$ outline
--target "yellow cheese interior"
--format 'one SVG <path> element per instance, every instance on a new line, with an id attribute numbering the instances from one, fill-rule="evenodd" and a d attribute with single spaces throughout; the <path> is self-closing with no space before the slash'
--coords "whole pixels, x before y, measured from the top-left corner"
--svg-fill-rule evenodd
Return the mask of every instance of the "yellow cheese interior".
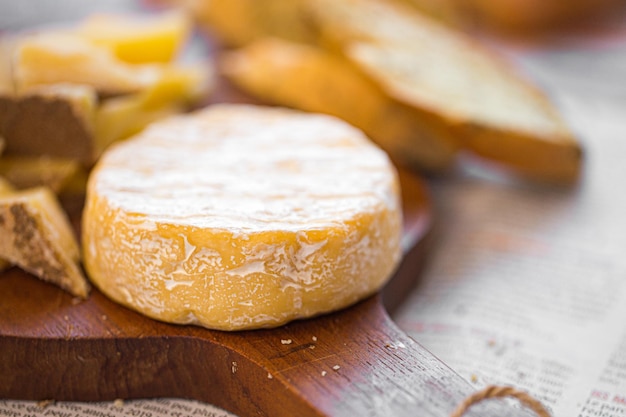
<path id="1" fill-rule="evenodd" d="M 185 43 L 191 30 L 192 22 L 185 14 L 177 11 L 146 17 L 99 14 L 91 16 L 84 21 L 77 30 L 78 34 L 95 43 L 110 48 L 118 59 L 131 63 L 146 63 L 157 62 L 166 63 L 172 61 Z"/>
<path id="2" fill-rule="evenodd" d="M 130 140 L 112 146 L 101 159 L 90 177 L 82 226 L 84 264 L 92 281 L 112 299 L 151 317 L 168 322 L 200 325 L 214 329 L 235 330 L 277 326 L 294 319 L 308 317 L 345 307 L 375 292 L 388 280 L 400 258 L 401 213 L 397 177 L 388 157 L 359 131 L 333 117 L 251 106 L 221 105 L 193 114 L 157 123 Z"/>
<path id="3" fill-rule="evenodd" d="M 112 98 L 102 102 L 95 114 L 96 146 L 100 152 L 112 143 L 126 138 L 137 133 L 150 123 L 163 118 L 167 116 L 183 112 L 186 106 L 198 100 L 210 90 L 211 86 L 208 78 L 211 73 L 211 66 L 206 64 L 198 64 L 191 66 L 173 66 L 161 68 L 161 76 L 153 85 L 141 92 Z"/>
<path id="4" fill-rule="evenodd" d="M 140 91 L 153 84 L 160 76 L 159 67 L 148 65 L 136 65 L 128 64 L 120 60 L 107 49 L 99 47 L 80 37 L 62 33 L 43 33 L 22 39 L 18 48 L 14 64 L 14 75 L 19 91 L 36 85 L 60 83 L 74 83 L 91 85 L 101 92 L 109 94 L 122 94 Z"/>

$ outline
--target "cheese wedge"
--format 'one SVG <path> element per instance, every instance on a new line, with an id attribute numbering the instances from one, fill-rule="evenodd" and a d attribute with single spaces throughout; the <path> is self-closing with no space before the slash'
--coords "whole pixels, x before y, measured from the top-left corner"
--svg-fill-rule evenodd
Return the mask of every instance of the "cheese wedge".
<path id="1" fill-rule="evenodd" d="M 146 64 L 142 65 L 129 64 L 118 59 L 109 49 L 96 45 L 85 39 L 70 33 L 44 32 L 21 39 L 15 57 L 13 69 L 16 86 L 18 91 L 37 85 L 63 83 L 87 84 L 94 87 L 98 92 L 108 95 L 124 94 L 140 91 L 153 84 L 160 76 L 159 66 Z"/>
<path id="2" fill-rule="evenodd" d="M 44 280 L 59 286 L 74 295 L 83 298 L 88 297 L 89 285 L 78 264 L 80 252 L 70 224 L 52 191 L 44 186 L 23 191 L 11 192 L 0 195 L 0 257 Z"/>
<path id="3" fill-rule="evenodd" d="M 108 14 L 99 14 L 90 16 L 77 27 L 76 32 L 81 36 L 98 45 L 104 46 L 110 49 L 116 57 L 123 61 L 136 64 L 157 62 L 164 63 L 172 61 L 180 51 L 186 41 L 191 30 L 192 23 L 190 18 L 185 14 L 179 11 L 173 11 L 160 14 L 140 17 Z"/>
<path id="4" fill-rule="evenodd" d="M 218 105 L 188 116 L 176 117 L 154 124 L 130 140 L 113 145 L 100 159 L 89 179 L 82 229 L 83 260 L 91 281 L 113 300 L 159 320 L 225 330 L 235 330 L 277 326 L 287 322 L 343 308 L 375 292 L 389 279 L 400 258 L 401 212 L 396 171 L 384 152 L 371 143 L 360 131 L 333 117 L 281 109 L 239 105 Z"/>
<path id="5" fill-rule="evenodd" d="M 97 146 L 99 153 L 115 141 L 121 140 L 139 132 L 150 123 L 177 113 L 181 113 L 204 96 L 208 96 L 209 91 L 213 89 L 213 66 L 209 61 L 192 65 L 163 67 L 161 78 L 151 87 L 139 93 L 112 98 L 102 102 L 96 112 L 96 121 L 95 125 Z"/>

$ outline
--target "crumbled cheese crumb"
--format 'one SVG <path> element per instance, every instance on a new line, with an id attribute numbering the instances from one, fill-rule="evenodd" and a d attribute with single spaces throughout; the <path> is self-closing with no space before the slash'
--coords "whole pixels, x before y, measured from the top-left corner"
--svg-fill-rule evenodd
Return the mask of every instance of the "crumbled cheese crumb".
<path id="1" fill-rule="evenodd" d="M 233 374 L 237 372 L 237 362 L 235 361 L 233 361 L 231 366 L 231 370 Z"/>
<path id="2" fill-rule="evenodd" d="M 312 336 L 312 341 L 315 342 L 318 340 L 316 336 Z"/>
<path id="3" fill-rule="evenodd" d="M 406 347 L 406 345 L 402 342 L 386 342 L 385 345 L 386 348 L 389 348 L 394 350 L 407 348 Z"/>
<path id="4" fill-rule="evenodd" d="M 117 408 L 122 408 L 124 404 L 124 400 L 119 398 L 114 400 L 113 405 Z"/>
<path id="5" fill-rule="evenodd" d="M 268 379 L 273 379 L 273 377 L 271 373 L 268 373 L 267 376 Z"/>
<path id="6" fill-rule="evenodd" d="M 288 345 L 292 343 L 292 339 L 282 339 L 281 342 L 281 344 L 286 345 Z"/>
<path id="7" fill-rule="evenodd" d="M 55 400 L 49 399 L 48 400 L 44 400 L 37 402 L 37 406 L 41 408 L 45 408 L 50 405 L 53 404 L 54 404 Z"/>
<path id="8" fill-rule="evenodd" d="M 322 371 L 321 374 L 322 377 L 326 376 L 327 372 L 326 371 Z"/>
<path id="9" fill-rule="evenodd" d="M 336 371 L 340 369 L 341 367 L 338 365 L 336 365 L 331 368 Z"/>

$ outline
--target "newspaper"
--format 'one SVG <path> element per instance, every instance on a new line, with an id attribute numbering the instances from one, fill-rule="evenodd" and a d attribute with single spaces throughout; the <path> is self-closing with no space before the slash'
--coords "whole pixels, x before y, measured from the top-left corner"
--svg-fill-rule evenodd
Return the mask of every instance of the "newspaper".
<path id="1" fill-rule="evenodd" d="M 211 405 L 189 400 L 161 398 L 161 399 L 125 401 L 119 400 L 112 402 L 86 403 L 70 402 L 58 402 L 4 401 L 0 400 L 0 416 L 15 417 L 34 417 L 38 416 L 61 417 L 82 417 L 86 416 L 97 417 L 219 417 L 235 417 L 234 415 Z"/>
<path id="2" fill-rule="evenodd" d="M 445 220 L 439 229 L 440 238 L 420 283 L 395 318 L 400 326 L 442 360 L 478 387 L 488 384 L 508 384 L 526 390 L 542 401 L 556 417 L 626 416 L 626 195 L 622 185 L 626 177 L 626 36 L 617 35 L 580 46 L 562 45 L 555 49 L 516 51 L 513 55 L 528 74 L 540 83 L 560 108 L 585 147 L 585 169 L 579 186 L 568 190 L 549 189 L 506 181 L 471 165 L 463 177 L 434 183 L 438 215 Z"/>
<path id="3" fill-rule="evenodd" d="M 405 331 L 478 388 L 488 384 L 509 384 L 528 391 L 547 405 L 555 417 L 626 417 L 626 214 L 626 195 L 620 184 L 626 177 L 626 32 L 611 37 L 539 48 L 508 48 L 502 49 L 548 92 L 578 135 L 586 151 L 585 169 L 579 186 L 569 189 L 536 187 L 502 177 L 468 159 L 462 176 L 432 182 L 440 223 L 437 243 L 413 293 L 394 318 Z M 98 403 L 0 401 L 0 416 L 27 417 L 33 416 L 162 417 L 196 416 L 225 417 L 233 415 L 209 404 L 180 399 L 152 399 Z"/>

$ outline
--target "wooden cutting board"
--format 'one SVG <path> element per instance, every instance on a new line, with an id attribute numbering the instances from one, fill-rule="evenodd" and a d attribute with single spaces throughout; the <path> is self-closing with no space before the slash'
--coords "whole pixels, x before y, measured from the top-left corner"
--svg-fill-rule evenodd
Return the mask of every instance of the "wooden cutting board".
<path id="1" fill-rule="evenodd" d="M 474 390 L 469 384 L 395 326 L 385 310 L 398 305 L 416 282 L 425 253 L 432 220 L 431 206 L 424 183 L 414 174 L 401 170 L 404 217 L 404 261 L 383 292 L 340 312 L 294 323 L 275 329 L 229 333 L 157 322 L 116 304 L 95 289 L 88 300 L 78 302 L 69 295 L 15 268 L 0 274 L 0 398 L 39 400 L 46 399 L 84 401 L 163 397 L 189 398 L 209 402 L 243 417 L 335 416 L 340 417 L 373 416 L 446 416 Z M 255 102 L 221 81 L 212 101 Z M 496 402 L 466 415 L 527 415 Z M 72 218 L 77 228 L 80 222 L 79 206 Z"/>
<path id="2" fill-rule="evenodd" d="M 154 321 L 116 304 L 95 289 L 88 300 L 78 302 L 70 295 L 15 268 L 0 275 L 0 398 L 41 400 L 45 399 L 86 401 L 162 397 L 190 398 L 215 404 L 242 417 L 253 416 L 289 417 L 294 416 L 445 416 L 472 391 L 472 387 L 394 325 L 383 307 L 382 299 L 395 306 L 418 280 L 432 218 L 431 208 L 424 185 L 415 175 L 401 171 L 405 218 L 404 237 L 406 252 L 403 262 L 384 292 L 345 310 L 313 319 L 295 322 L 276 329 L 229 333 L 187 326 L 178 326 Z"/>

